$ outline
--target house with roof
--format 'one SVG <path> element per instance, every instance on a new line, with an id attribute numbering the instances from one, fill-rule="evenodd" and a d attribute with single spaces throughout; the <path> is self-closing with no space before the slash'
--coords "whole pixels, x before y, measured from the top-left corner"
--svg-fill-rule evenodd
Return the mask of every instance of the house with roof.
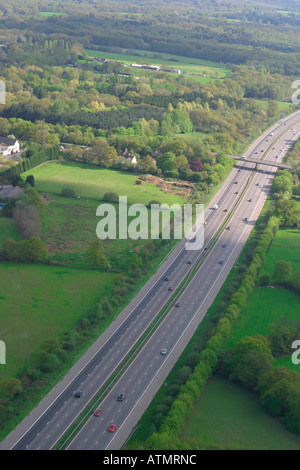
<path id="1" fill-rule="evenodd" d="M 137 160 L 135 155 L 134 155 L 129 152 L 128 153 L 127 147 L 124 152 L 120 155 L 119 154 L 119 158 L 123 159 L 127 162 L 133 164 L 137 164 Z"/>
<path id="2" fill-rule="evenodd" d="M 7 156 L 12 155 L 19 152 L 20 150 L 20 145 L 18 140 L 14 138 L 4 137 L 0 137 L 0 152 L 3 156 Z"/>

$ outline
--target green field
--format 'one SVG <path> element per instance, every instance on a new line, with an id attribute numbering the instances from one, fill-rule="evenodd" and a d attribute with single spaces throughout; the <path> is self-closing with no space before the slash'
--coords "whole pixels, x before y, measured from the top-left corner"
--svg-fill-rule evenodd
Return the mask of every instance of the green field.
<path id="1" fill-rule="evenodd" d="M 285 260 L 291 262 L 293 272 L 300 271 L 300 232 L 296 229 L 287 228 L 278 230 L 278 231 L 270 249 L 269 248 L 267 259 L 263 267 L 260 275 L 268 274 L 272 277 L 274 270 L 276 261 L 281 260 Z"/>
<path id="2" fill-rule="evenodd" d="M 96 210 L 98 206 L 98 202 L 94 200 L 89 200 L 83 199 L 77 200 L 51 195 L 51 198 L 45 209 L 45 213 L 43 219 L 43 237 L 46 243 L 49 253 L 49 259 L 51 262 L 69 266 L 86 267 L 92 267 L 87 262 L 87 254 L 90 242 L 96 240 L 96 229 L 97 223 L 101 220 L 96 215 Z M 131 252 L 138 252 L 143 243 L 140 239 L 135 240 L 127 239 L 121 239 L 111 240 L 107 239 L 103 240 L 103 247 L 112 269 L 126 269 L 126 263 Z M 116 212 L 116 222 L 118 228 L 119 220 L 118 205 L 114 204 Z M 129 216 L 128 221 L 132 220 Z"/>
<path id="3" fill-rule="evenodd" d="M 65 265 L 87 267 L 86 258 L 89 242 L 95 240 L 97 223 L 101 220 L 96 215 L 97 206 L 102 202 L 103 194 L 112 190 L 121 196 L 127 196 L 128 204 L 137 203 L 147 204 L 152 200 L 158 200 L 169 205 L 176 204 L 182 205 L 185 201 L 182 197 L 174 194 L 167 194 L 153 184 L 144 182 L 140 185 L 135 184 L 137 176 L 130 173 L 101 169 L 79 165 L 49 162 L 27 173 L 35 176 L 35 187 L 48 198 L 43 219 L 43 238 L 45 239 L 50 256 L 49 261 Z M 129 253 L 138 251 L 142 245 L 141 240 L 121 239 L 111 240 L 105 239 L 103 243 L 106 255 L 113 269 L 123 269 L 126 265 Z M 81 199 L 60 197 L 61 189 L 70 186 Z M 117 229 L 119 225 L 119 211 L 118 204 L 114 204 L 116 215 Z"/>
<path id="4" fill-rule="evenodd" d="M 267 336 L 270 334 L 270 325 L 284 318 L 292 320 L 299 321 L 299 312 L 300 300 L 299 295 L 285 289 L 273 289 L 265 287 L 255 287 L 249 297 L 246 306 L 241 313 L 237 321 L 234 325 L 231 332 L 230 337 L 226 343 L 226 347 L 230 348 L 234 347 L 235 343 L 245 336 L 261 334 Z"/>
<path id="5" fill-rule="evenodd" d="M 193 78 L 204 82 L 211 81 L 211 78 L 217 79 L 218 78 L 224 78 L 230 70 L 225 67 L 221 67 L 219 63 L 200 59 L 173 55 L 165 53 L 157 53 L 150 51 L 136 50 L 137 55 L 127 54 L 125 49 L 118 53 L 116 52 L 99 51 L 88 49 L 84 50 L 90 58 L 100 57 L 121 62 L 127 65 L 133 64 L 144 64 L 155 65 L 164 68 L 175 68 L 187 73 L 188 74 L 196 74 L 202 76 L 200 77 L 193 76 Z"/>
<path id="6" fill-rule="evenodd" d="M 6 343 L 6 365 L 1 367 L 0 374 L 0 379 L 17 374 L 19 370 L 30 365 L 36 356 L 39 347 L 44 339 L 58 336 L 71 329 L 95 304 L 110 289 L 114 273 L 102 273 L 90 270 L 79 270 L 52 266 L 0 263 L 0 276 L 1 280 L 0 287 L 1 339 Z"/>
<path id="7" fill-rule="evenodd" d="M 171 204 L 175 203 L 184 204 L 184 199 L 179 196 L 165 193 L 152 184 L 144 182 L 139 186 L 135 184 L 137 176 L 129 173 L 101 169 L 69 163 L 48 162 L 27 173 L 35 176 L 35 186 L 45 197 L 45 209 L 42 217 L 43 227 L 43 236 L 48 248 L 52 265 L 31 265 L 7 263 L 0 264 L 0 315 L 1 321 L 0 338 L 5 342 L 7 349 L 7 365 L 1 369 L 0 379 L 9 376 L 15 376 L 20 370 L 34 363 L 40 345 L 45 338 L 59 336 L 73 327 L 97 302 L 104 295 L 109 294 L 114 273 L 103 273 L 92 269 L 87 263 L 87 253 L 89 242 L 96 240 L 96 226 L 99 220 L 96 215 L 96 210 L 105 192 L 114 191 L 121 195 L 127 195 L 129 203 L 139 202 L 147 204 L 154 199 Z M 128 270 L 126 264 L 131 253 L 137 252 L 141 246 L 141 241 L 126 239 L 104 241 L 105 253 L 112 267 L 122 269 Z M 1 217 L 0 222 L 0 243 L 9 237 L 19 240 L 20 236 L 12 219 Z M 81 199 L 65 198 L 59 196 L 63 187 L 71 187 Z M 155 263 L 166 254 L 166 250 L 155 254 Z"/>
<path id="8" fill-rule="evenodd" d="M 287 289 L 266 287 L 255 287 L 248 298 L 247 305 L 240 315 L 237 321 L 234 325 L 229 339 L 226 344 L 227 347 L 233 347 L 236 341 L 247 335 L 254 335 L 259 334 L 268 336 L 270 333 L 270 325 L 284 318 L 291 320 L 299 321 L 300 299 L 299 295 Z M 291 261 L 293 273 L 300 270 L 300 246 L 299 239 L 300 237 L 298 229 L 278 229 L 274 240 L 268 252 L 267 258 L 261 270 L 260 275 L 268 274 L 272 276 L 275 266 L 277 260 Z"/>
<path id="9" fill-rule="evenodd" d="M 67 14 L 68 13 L 60 12 L 39 12 L 38 14 L 44 17 L 59 16 L 66 16 Z"/>
<path id="10" fill-rule="evenodd" d="M 294 104 L 293 106 L 292 102 L 286 101 L 277 101 L 279 100 L 275 101 L 277 103 L 279 112 L 290 112 L 290 113 L 294 111 Z M 270 101 L 264 100 L 254 100 L 261 108 L 265 110 L 268 108 L 269 102 Z"/>
<path id="11" fill-rule="evenodd" d="M 129 204 L 135 203 L 146 204 L 155 199 L 170 205 L 175 204 L 183 205 L 185 201 L 182 197 L 175 194 L 168 194 L 155 186 L 155 184 L 144 182 L 140 185 L 136 185 L 137 176 L 131 173 L 111 170 L 70 163 L 60 163 L 51 161 L 44 164 L 23 174 L 24 179 L 29 174 L 34 175 L 36 189 L 44 193 L 60 195 L 62 188 L 71 188 L 75 191 L 77 195 L 86 198 L 101 201 L 105 193 L 113 191 L 120 196 L 127 196 Z"/>
<path id="12" fill-rule="evenodd" d="M 242 449 L 294 450 L 300 450 L 300 437 L 285 430 L 278 420 L 266 413 L 259 403 L 256 395 L 240 386 L 217 376 L 207 383 L 207 387 L 195 407 L 180 435 L 180 439 L 187 439 L 196 440 L 202 437 L 210 442 L 229 448 Z"/>

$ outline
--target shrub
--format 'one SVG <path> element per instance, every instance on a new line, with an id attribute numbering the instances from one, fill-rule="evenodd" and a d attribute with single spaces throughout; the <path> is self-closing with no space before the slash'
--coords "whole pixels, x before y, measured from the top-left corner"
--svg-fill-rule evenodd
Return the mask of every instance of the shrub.
<path id="1" fill-rule="evenodd" d="M 108 202 L 118 202 L 119 200 L 119 196 L 114 192 L 108 192 L 103 195 L 103 201 Z"/>
<path id="2" fill-rule="evenodd" d="M 61 192 L 61 197 L 67 197 L 72 198 L 76 197 L 76 194 L 74 190 L 70 188 L 63 188 Z"/>

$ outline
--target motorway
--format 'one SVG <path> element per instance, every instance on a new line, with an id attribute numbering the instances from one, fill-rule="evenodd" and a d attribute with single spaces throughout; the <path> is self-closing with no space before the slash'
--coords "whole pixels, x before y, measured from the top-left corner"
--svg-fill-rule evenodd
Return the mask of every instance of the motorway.
<path id="1" fill-rule="evenodd" d="M 173 307 L 116 383 L 96 406 L 104 410 L 100 417 L 91 416 L 69 445 L 68 449 L 120 449 L 165 379 L 203 318 L 236 261 L 260 213 L 268 194 L 277 169 L 273 167 L 268 170 L 256 170 L 254 177 L 243 193 L 249 178 L 253 173 L 253 165 L 245 160 L 232 170 L 222 187 L 205 210 L 205 246 L 199 251 L 189 251 L 185 249 L 186 240 L 182 240 L 161 265 L 158 270 L 106 331 L 58 384 L 0 445 L 0 449 L 19 449 L 44 450 L 51 449 L 109 378 L 150 325 L 163 306 L 168 301 L 199 258 L 203 258 L 201 267 L 180 296 L 180 307 Z M 298 138 L 300 131 L 300 111 L 270 128 L 245 153 L 246 157 L 267 155 L 268 160 L 281 161 L 292 141 Z M 221 231 L 220 238 L 211 250 L 204 249 L 232 211 L 232 218 Z M 85 392 L 81 399 L 74 398 L 74 393 L 78 388 Z M 115 399 L 121 391 L 126 394 L 124 402 L 119 402 Z M 113 423 L 118 424 L 115 433 L 108 433 L 108 427 Z M 160 353 L 164 347 L 168 350 L 166 356 Z M 211 209 L 214 204 L 218 204 L 218 210 Z M 167 290 L 171 284 L 174 290 Z M 239 197 L 241 203 L 236 207 Z M 230 224 L 230 230 L 225 228 Z"/>

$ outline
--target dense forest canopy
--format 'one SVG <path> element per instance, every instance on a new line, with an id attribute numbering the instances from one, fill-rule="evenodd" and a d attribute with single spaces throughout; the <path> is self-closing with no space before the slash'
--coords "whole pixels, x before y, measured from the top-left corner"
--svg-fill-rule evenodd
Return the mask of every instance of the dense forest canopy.
<path id="1" fill-rule="evenodd" d="M 37 38 L 54 35 L 82 43 L 85 47 L 98 46 L 115 46 L 169 53 L 237 64 L 261 62 L 268 65 L 270 71 L 292 74 L 299 72 L 300 37 L 300 10 L 298 1 L 290 2 L 271 1 L 257 2 L 249 0 L 235 1 L 214 1 L 206 2 L 201 0 L 167 1 L 160 0 L 140 1 L 72 1 L 60 2 L 37 0 L 16 1 L 8 3 L 0 0 L 0 9 L 2 16 L 0 20 L 0 28 L 4 30 L 3 39 L 10 36 L 9 32 L 22 31 L 25 36 L 30 33 L 32 37 Z"/>

